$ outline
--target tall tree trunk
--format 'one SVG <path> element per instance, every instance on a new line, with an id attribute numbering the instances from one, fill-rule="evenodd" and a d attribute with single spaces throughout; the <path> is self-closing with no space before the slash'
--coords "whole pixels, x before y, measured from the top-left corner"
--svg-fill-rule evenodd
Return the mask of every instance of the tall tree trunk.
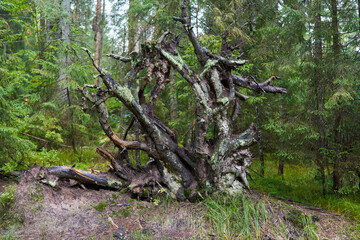
<path id="1" fill-rule="evenodd" d="M 96 11 L 96 15 L 93 21 L 93 26 L 95 45 L 95 62 L 98 66 L 102 67 L 102 63 L 103 45 L 103 35 L 101 10 L 101 0 L 97 0 Z M 101 79 L 100 77 L 97 78 L 96 77 L 94 84 L 99 87 Z"/>
<path id="2" fill-rule="evenodd" d="M 280 156 L 279 159 L 278 171 L 278 175 L 281 175 L 281 177 L 284 173 L 284 157 Z"/>
<path id="3" fill-rule="evenodd" d="M 67 69 L 70 65 L 70 55 L 68 54 L 70 47 L 70 28 L 71 6 L 71 0 L 63 0 L 61 4 L 63 12 L 65 13 L 64 16 L 60 21 L 61 36 L 65 44 L 62 53 L 60 57 L 61 60 L 60 65 L 60 75 L 59 79 L 60 85 L 60 91 L 59 93 L 62 100 L 66 101 L 69 107 L 69 116 L 71 128 L 71 144 L 75 153 L 76 150 L 75 127 L 73 121 L 73 111 L 71 107 L 72 103 L 71 100 L 70 91 L 67 74 Z"/>
<path id="4" fill-rule="evenodd" d="M 46 26 L 45 39 L 46 43 L 49 43 L 50 41 L 50 32 L 51 24 L 50 20 L 46 19 Z"/>
<path id="5" fill-rule="evenodd" d="M 331 0 L 331 16 L 332 22 L 331 26 L 332 30 L 333 46 L 333 51 L 335 60 L 340 54 L 340 51 L 341 47 L 340 42 L 340 36 L 338 28 L 338 13 L 337 4 L 337 0 Z"/>
<path id="6" fill-rule="evenodd" d="M 324 167 L 325 160 L 323 156 L 320 151 L 321 148 L 325 147 L 325 124 L 323 116 L 323 96 L 324 92 L 322 66 L 323 51 L 322 50 L 322 38 L 321 33 L 322 29 L 321 10 L 321 0 L 315 1 L 315 17 L 314 36 L 315 40 L 314 53 L 314 60 L 316 67 L 314 75 L 314 83 L 316 103 L 316 109 L 315 124 L 318 129 L 320 135 L 320 139 L 319 144 L 317 151 L 317 162 L 319 166 L 322 178 L 323 191 L 323 195 L 326 196 L 326 186 L 325 165 Z"/>
<path id="7" fill-rule="evenodd" d="M 197 4 L 196 11 L 195 22 L 196 20 L 195 26 L 196 24 L 196 36 L 199 37 L 199 13 L 200 7 L 199 0 L 197 0 L 196 3 Z"/>
<path id="8" fill-rule="evenodd" d="M 46 22 L 45 18 L 41 17 L 40 18 L 40 30 L 38 32 L 38 37 L 39 35 L 38 41 L 39 45 L 39 57 L 41 60 L 43 56 L 43 52 L 45 51 L 45 45 L 46 27 Z M 40 70 L 41 69 L 41 65 L 39 65 Z"/>
<path id="9" fill-rule="evenodd" d="M 71 12 L 70 4 L 71 0 L 62 0 L 61 5 L 63 13 L 64 11 L 64 16 L 62 17 L 60 21 L 61 39 L 62 39 L 64 43 L 64 47 L 59 57 L 60 59 L 60 75 L 59 79 L 60 87 L 60 98 L 64 100 L 68 100 L 70 99 L 68 95 L 69 91 L 67 85 L 68 87 L 67 73 L 67 69 L 70 65 L 70 57 L 68 53 L 68 49 L 70 48 L 70 16 Z"/>
<path id="10" fill-rule="evenodd" d="M 276 41 L 276 46 L 277 54 L 280 55 L 280 50 L 281 46 L 280 41 L 280 31 L 281 26 L 279 18 L 279 0 L 277 0 L 275 3 L 275 19 L 277 28 L 279 29 L 277 34 Z M 284 172 L 284 168 L 285 158 L 282 156 L 279 157 L 278 171 L 278 175 L 283 176 Z M 279 137 L 279 145 L 280 149 L 283 149 L 283 142 L 281 134 Z M 282 109 L 280 106 L 280 119 L 282 119 Z"/>
<path id="11" fill-rule="evenodd" d="M 340 187 L 340 163 L 342 158 L 341 154 L 342 150 L 341 139 L 341 133 L 340 126 L 341 128 L 342 110 L 340 109 L 336 111 L 335 115 L 336 115 L 335 119 L 334 128 L 334 142 L 336 153 L 335 158 L 334 156 L 333 173 L 333 189 L 334 191 L 338 191 Z"/>
<path id="12" fill-rule="evenodd" d="M 340 109 L 335 111 L 334 134 L 334 143 L 335 147 L 336 155 L 334 159 L 333 172 L 333 190 L 335 191 L 339 190 L 340 186 L 340 168 L 339 170 L 340 165 L 342 148 L 341 145 L 341 134 L 340 127 L 342 116 L 342 110 Z M 340 41 L 340 36 L 338 26 L 338 17 L 337 0 L 331 0 L 331 18 L 332 22 L 331 27 L 332 31 L 333 45 L 332 47 L 333 51 L 334 73 L 333 75 L 334 81 L 337 77 L 337 62 L 339 61 L 340 55 L 341 46 Z"/>
<path id="13" fill-rule="evenodd" d="M 129 0 L 128 22 L 128 51 L 129 55 L 132 51 L 137 51 L 139 50 L 138 47 L 139 46 L 137 36 L 138 38 L 138 21 L 135 14 L 133 9 L 134 7 L 135 0 Z"/>
<path id="14" fill-rule="evenodd" d="M 75 0 L 75 7 L 74 22 L 76 27 L 79 27 L 80 25 L 80 4 L 79 0 Z"/>
<path id="15" fill-rule="evenodd" d="M 134 12 L 133 7 L 134 9 L 135 0 L 129 0 L 128 21 L 128 53 L 130 56 L 133 51 L 138 52 L 139 52 L 138 33 L 138 21 Z M 135 135 L 136 140 L 139 141 L 140 132 L 139 125 L 140 124 L 136 123 L 133 128 Z M 138 148 L 137 150 L 135 150 L 136 163 L 140 166 L 141 159 L 140 158 L 140 151 Z M 139 79 L 136 79 L 135 85 L 136 93 L 139 91 L 140 87 L 140 83 Z M 137 94 L 134 94 L 136 98 L 138 98 Z"/>

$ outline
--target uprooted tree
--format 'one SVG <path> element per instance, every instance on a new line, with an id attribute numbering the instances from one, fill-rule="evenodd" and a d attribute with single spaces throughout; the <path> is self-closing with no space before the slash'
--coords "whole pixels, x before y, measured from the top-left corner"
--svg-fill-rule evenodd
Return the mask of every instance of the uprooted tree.
<path id="1" fill-rule="evenodd" d="M 253 124 L 242 134 L 235 134 L 232 130 L 232 123 L 236 119 L 240 106 L 239 102 L 249 98 L 238 92 L 237 88 L 246 88 L 257 92 L 286 93 L 285 89 L 271 85 L 271 81 L 278 78 L 273 76 L 265 82 L 259 83 L 252 77 L 242 77 L 232 74 L 232 70 L 246 63 L 246 61 L 232 58 L 231 51 L 235 49 L 223 37 L 221 53 L 218 57 L 201 45 L 192 29 L 190 17 L 188 13 L 189 1 L 183 0 L 181 7 L 181 17 L 173 18 L 182 24 L 193 47 L 198 61 L 202 69 L 199 73 L 193 71 L 184 62 L 178 52 L 179 40 L 168 31 L 157 41 L 151 41 L 143 44 L 139 53 L 132 55 L 132 59 L 113 55 L 108 55 L 123 62 L 132 61 L 137 62 L 121 82 L 130 83 L 125 86 L 114 80 L 110 74 L 95 63 L 89 51 L 85 49 L 104 84 L 104 88 L 94 85 L 85 84 L 80 90 L 83 95 L 83 107 L 87 110 L 89 101 L 96 109 L 102 129 L 117 148 L 118 152 L 114 153 L 104 148 L 98 148 L 98 153 L 110 161 L 115 173 L 122 181 L 122 186 L 127 186 L 134 194 L 155 194 L 162 188 L 166 193 L 181 200 L 195 196 L 205 188 L 210 188 L 216 191 L 223 191 L 230 194 L 241 193 L 243 189 L 249 187 L 247 179 L 247 168 L 251 163 L 251 157 L 248 147 L 256 142 L 257 132 Z M 177 71 L 187 82 L 193 90 L 196 100 L 196 111 L 193 140 L 188 146 L 180 147 L 177 142 L 177 137 L 175 133 L 158 119 L 154 110 L 154 104 L 161 92 L 170 81 L 170 71 Z M 112 97 L 117 98 L 133 114 L 135 121 L 131 121 L 130 126 L 136 121 L 141 130 L 143 140 L 135 141 L 126 140 L 126 133 L 122 140 L 114 133 L 108 121 L 109 114 L 107 109 L 106 100 Z M 131 164 L 128 154 L 129 150 L 138 150 L 146 152 L 151 160 L 144 166 Z M 64 173 L 63 169 L 50 169 L 52 173 L 64 178 L 74 178 L 87 181 L 100 182 L 70 168 L 66 171 L 74 171 L 70 174 Z M 146 75 L 136 97 L 132 93 L 130 89 L 131 83 L 137 79 L 140 72 L 146 71 Z M 217 138 L 213 141 L 208 141 L 206 137 L 208 129 L 211 124 L 216 124 L 219 130 Z M 145 98 L 144 91 L 149 82 L 155 82 L 154 86 L 149 97 Z M 105 180 L 104 186 L 108 185 Z"/>

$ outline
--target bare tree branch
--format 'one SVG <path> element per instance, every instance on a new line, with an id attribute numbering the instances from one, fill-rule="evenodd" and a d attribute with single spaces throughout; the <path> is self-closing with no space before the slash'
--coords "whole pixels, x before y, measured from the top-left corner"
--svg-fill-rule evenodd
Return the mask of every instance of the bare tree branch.
<path id="1" fill-rule="evenodd" d="M 120 55 L 111 54 L 107 54 L 105 55 L 114 59 L 119 60 L 125 63 L 130 62 L 131 62 L 131 58 L 124 57 Z"/>

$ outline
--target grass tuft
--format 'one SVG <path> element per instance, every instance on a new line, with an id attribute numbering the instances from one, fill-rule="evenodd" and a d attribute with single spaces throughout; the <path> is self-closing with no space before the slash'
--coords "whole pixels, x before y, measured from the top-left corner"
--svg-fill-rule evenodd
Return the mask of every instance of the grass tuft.
<path id="1" fill-rule="evenodd" d="M 267 220 L 267 211 L 262 201 L 254 202 L 249 198 L 242 196 L 238 197 L 234 196 L 221 195 L 217 197 L 210 197 L 205 199 L 204 203 L 207 209 L 207 216 L 213 226 L 213 230 L 216 236 L 217 236 L 221 239 L 249 239 L 255 237 L 259 239 L 260 237 L 260 228 Z"/>

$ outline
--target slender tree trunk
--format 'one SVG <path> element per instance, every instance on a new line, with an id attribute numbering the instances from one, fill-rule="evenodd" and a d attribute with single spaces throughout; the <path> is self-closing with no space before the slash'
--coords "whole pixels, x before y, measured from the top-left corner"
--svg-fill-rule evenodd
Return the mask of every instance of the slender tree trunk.
<path id="1" fill-rule="evenodd" d="M 68 100 L 69 99 L 68 94 L 68 89 L 67 84 L 68 86 L 67 73 L 67 69 L 70 65 L 70 57 L 68 53 L 68 49 L 70 45 L 70 16 L 71 12 L 70 5 L 70 0 L 63 0 L 61 5 L 62 9 L 65 14 L 65 15 L 60 21 L 61 38 L 65 44 L 64 43 L 64 48 L 60 56 L 58 57 L 61 59 L 60 66 L 60 75 L 59 79 L 60 87 L 60 98 L 64 100 Z"/>
<path id="2" fill-rule="evenodd" d="M 339 110 L 336 112 L 336 116 L 334 126 L 334 142 L 336 153 L 337 153 L 334 158 L 333 171 L 333 189 L 334 191 L 338 191 L 340 187 L 340 165 L 342 148 L 341 145 L 341 133 L 340 129 L 342 116 L 342 112 L 343 111 Z"/>
<path id="3" fill-rule="evenodd" d="M 342 117 L 342 113 L 341 109 L 335 112 L 334 135 L 334 146 L 337 153 L 334 159 L 333 172 L 333 190 L 335 191 L 339 190 L 340 186 L 340 166 L 339 162 L 341 161 L 341 135 L 340 126 Z M 338 17 L 337 0 L 331 0 L 331 16 L 332 22 L 331 26 L 332 30 L 333 46 L 332 45 L 333 50 L 334 72 L 333 77 L 335 81 L 337 74 L 337 63 L 340 57 L 340 51 L 341 47 L 338 26 Z"/>
<path id="4" fill-rule="evenodd" d="M 129 4 L 128 19 L 129 17 L 128 24 L 128 54 L 132 53 L 134 51 L 138 52 L 139 51 L 138 46 L 139 44 L 137 40 L 138 32 L 138 21 L 135 16 L 135 14 L 133 11 L 135 0 L 129 0 Z M 137 122 L 135 125 L 134 123 L 133 132 L 134 130 L 136 140 L 139 140 L 140 132 L 139 125 Z M 141 159 L 140 158 L 140 151 L 138 148 L 137 150 L 135 150 L 136 163 L 140 166 Z M 139 91 L 140 87 L 140 83 L 139 79 L 136 79 L 136 83 L 135 90 L 136 88 L 136 93 Z M 137 94 L 134 94 L 136 98 L 138 98 Z"/>
<path id="5" fill-rule="evenodd" d="M 278 175 L 281 175 L 282 176 L 284 172 L 284 159 L 285 158 L 281 157 L 279 159 L 278 171 Z"/>
<path id="6" fill-rule="evenodd" d="M 122 45 L 122 54 L 125 55 L 126 55 L 126 39 L 127 35 L 126 26 L 123 27 Z M 125 116 L 126 108 L 124 104 L 121 104 L 121 126 L 125 126 Z M 126 66 L 122 66 L 122 67 L 125 71 L 126 69 L 127 71 Z M 124 129 L 124 133 L 125 135 L 125 131 Z"/>
<path id="7" fill-rule="evenodd" d="M 277 33 L 276 40 L 277 54 L 280 55 L 280 46 L 281 48 L 280 41 L 280 30 L 279 11 L 279 1 L 277 0 L 275 3 L 275 17 L 276 25 L 278 28 L 279 29 Z M 281 156 L 279 157 L 278 170 L 278 175 L 279 175 L 283 176 L 284 172 L 284 164 L 285 160 L 283 156 Z M 282 149 L 283 147 L 282 139 L 280 134 L 279 148 Z M 282 115 L 280 112 L 280 119 Z M 279 110 L 282 112 L 282 109 Z"/>
<path id="8" fill-rule="evenodd" d="M 260 108 L 258 101 L 255 106 L 256 110 L 256 117 L 258 130 L 258 134 L 259 150 L 260 159 L 261 167 L 260 173 L 264 178 L 264 172 L 265 166 L 263 152 L 263 147 L 262 130 L 262 125 L 260 116 L 260 112 L 259 108 Z"/>
<path id="9" fill-rule="evenodd" d="M 6 56 L 6 41 L 4 41 L 3 44 L 3 55 Z"/>
<path id="10" fill-rule="evenodd" d="M 45 39 L 46 43 L 49 43 L 50 41 L 50 32 L 51 24 L 50 20 L 46 19 L 46 26 Z"/>
<path id="11" fill-rule="evenodd" d="M 323 196 L 326 197 L 326 181 L 325 168 L 323 164 L 321 164 L 321 169 L 320 167 L 321 172 L 322 180 Z"/>
<path id="12" fill-rule="evenodd" d="M 75 11 L 74 18 L 75 26 L 79 27 L 80 25 L 80 4 L 79 0 L 75 0 Z"/>
<path id="13" fill-rule="evenodd" d="M 71 0 L 62 0 L 62 9 L 65 14 L 63 18 L 61 19 L 60 24 L 61 33 L 62 39 L 65 44 L 63 51 L 60 57 L 61 60 L 60 65 L 61 66 L 60 71 L 60 75 L 59 79 L 60 85 L 60 91 L 59 93 L 62 100 L 66 101 L 70 109 L 69 116 L 71 127 L 71 144 L 75 153 L 76 150 L 75 127 L 73 121 L 73 111 L 70 106 L 72 105 L 69 86 L 67 74 L 67 69 L 70 65 L 70 57 L 68 53 L 70 46 L 70 28 L 71 6 Z"/>
<path id="14" fill-rule="evenodd" d="M 128 25 L 128 53 L 130 53 L 133 51 L 138 51 L 138 49 L 136 49 L 138 45 L 137 36 L 138 25 L 138 21 L 135 16 L 132 9 L 134 5 L 135 0 L 129 0 Z"/>
<path id="15" fill-rule="evenodd" d="M 38 32 L 39 36 L 38 43 L 39 41 L 39 58 L 42 59 L 43 53 L 45 49 L 45 45 L 46 27 L 46 22 L 45 18 L 41 17 L 40 18 L 40 31 Z M 41 69 L 41 65 L 39 65 L 40 70 Z"/>
<path id="16" fill-rule="evenodd" d="M 314 33 L 315 40 L 314 53 L 314 60 L 316 67 L 314 75 L 314 83 L 316 103 L 316 109 L 315 124 L 318 129 L 320 134 L 320 138 L 319 145 L 317 151 L 317 160 L 320 170 L 322 178 L 323 191 L 323 195 L 326 196 L 326 180 L 324 164 L 325 162 L 323 155 L 319 152 L 321 148 L 325 147 L 325 125 L 324 120 L 322 115 L 323 113 L 323 100 L 324 88 L 323 84 L 322 61 L 323 52 L 322 49 L 322 40 L 321 33 L 322 29 L 321 10 L 321 0 L 316 2 L 316 7 Z"/>
<path id="17" fill-rule="evenodd" d="M 332 26 L 332 30 L 333 46 L 333 50 L 334 56 L 335 58 L 339 56 L 340 54 L 341 45 L 340 44 L 340 36 L 338 28 L 338 13 L 337 4 L 337 0 L 331 0 L 331 10 Z"/>
<path id="18" fill-rule="evenodd" d="M 195 22 L 196 28 L 196 35 L 198 38 L 199 34 L 199 11 L 200 7 L 199 4 L 199 0 L 197 0 L 196 16 L 195 15 L 196 24 Z"/>
<path id="19" fill-rule="evenodd" d="M 102 45 L 103 37 L 103 32 L 101 24 L 102 17 L 101 14 L 101 0 L 97 0 L 96 11 L 96 15 L 93 22 L 93 26 L 95 45 L 95 62 L 98 66 L 102 67 L 102 63 L 103 43 Z M 100 84 L 101 79 L 99 76 L 97 79 L 96 77 L 94 84 L 97 86 L 101 85 Z"/>
<path id="20" fill-rule="evenodd" d="M 281 24 L 279 18 L 279 0 L 277 0 L 275 3 L 275 16 L 276 26 L 277 26 L 279 30 L 277 32 L 276 42 L 277 44 L 277 54 L 280 55 L 280 47 L 281 49 L 280 38 Z"/>

